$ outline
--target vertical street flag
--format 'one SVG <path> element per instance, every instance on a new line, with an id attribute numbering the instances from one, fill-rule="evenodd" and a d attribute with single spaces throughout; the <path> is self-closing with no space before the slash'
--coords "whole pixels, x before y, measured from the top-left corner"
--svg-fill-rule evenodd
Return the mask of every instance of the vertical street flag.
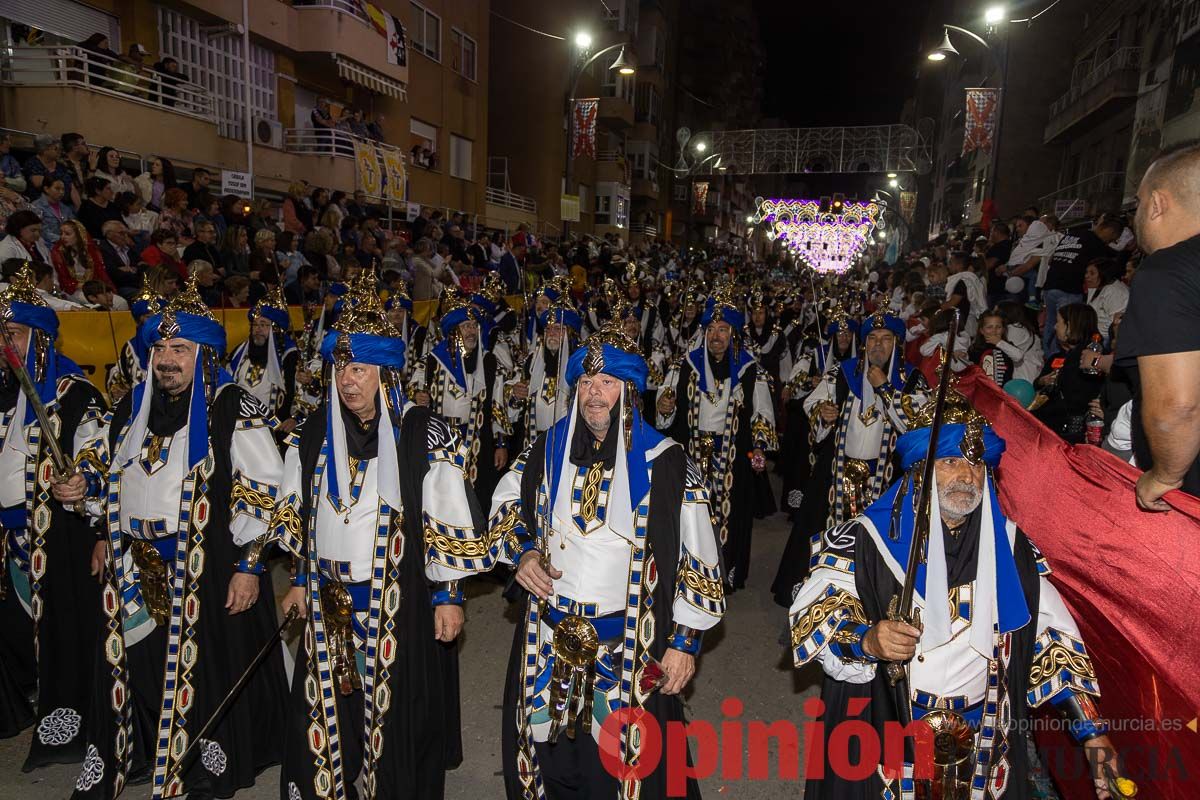
<path id="1" fill-rule="evenodd" d="M 900 194 L 900 212 L 905 221 L 911 224 L 913 221 L 917 197 L 917 192 L 903 191 Z"/>
<path id="2" fill-rule="evenodd" d="M 702 182 L 698 181 L 693 184 L 693 212 L 696 214 L 703 214 L 705 210 L 707 196 L 709 188 L 709 182 L 705 181 Z"/>
<path id="3" fill-rule="evenodd" d="M 378 152 L 374 142 L 358 139 L 354 139 L 354 145 L 357 179 L 357 188 L 361 190 L 369 197 L 379 197 L 382 192 L 382 176 Z"/>
<path id="4" fill-rule="evenodd" d="M 381 151 L 384 168 L 384 186 L 386 198 L 391 202 L 401 203 L 405 200 L 406 178 L 406 173 L 403 154 L 397 150 L 384 147 Z"/>
<path id="5" fill-rule="evenodd" d="M 385 38 L 388 63 L 397 66 L 407 66 L 406 43 L 406 32 L 403 23 L 398 19 L 373 3 L 362 0 L 352 0 L 364 13 L 377 33 Z"/>
<path id="6" fill-rule="evenodd" d="M 573 112 L 573 140 L 571 144 L 572 157 L 576 158 L 581 156 L 596 157 L 596 127 L 598 112 L 598 98 L 576 100 Z"/>
<path id="7" fill-rule="evenodd" d="M 962 155 L 978 150 L 990 153 L 993 145 L 998 117 L 997 113 L 1001 95 L 999 88 L 968 88 L 966 92 L 966 115 Z"/>

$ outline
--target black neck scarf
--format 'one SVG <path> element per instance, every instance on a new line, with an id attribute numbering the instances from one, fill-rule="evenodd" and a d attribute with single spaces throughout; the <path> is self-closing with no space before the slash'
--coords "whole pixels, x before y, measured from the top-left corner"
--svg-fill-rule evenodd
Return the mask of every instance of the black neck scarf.
<path id="1" fill-rule="evenodd" d="M 708 353 L 709 363 L 711 370 L 713 379 L 717 384 L 730 378 L 731 362 L 730 351 L 727 349 L 724 355 L 718 359 L 711 351 Z"/>
<path id="2" fill-rule="evenodd" d="M 172 396 L 163 390 L 159 389 L 154 392 L 151 399 L 151 406 L 148 421 L 148 429 L 155 436 L 172 436 L 187 425 L 192 389 L 190 385 L 177 395 Z"/>
<path id="3" fill-rule="evenodd" d="M 378 432 L 380 416 L 378 410 L 378 396 L 373 401 L 376 407 L 376 415 L 365 424 L 351 411 L 341 404 L 341 410 L 344 426 L 348 456 L 360 460 L 368 460 L 376 458 L 378 451 Z"/>
<path id="4" fill-rule="evenodd" d="M 589 467 L 598 462 L 603 462 L 605 469 L 611 469 L 615 464 L 618 439 L 618 406 L 614 405 L 610 413 L 610 424 L 604 440 L 598 447 L 596 440 L 580 412 L 570 447 L 570 462 L 577 467 Z"/>
<path id="5" fill-rule="evenodd" d="M 247 349 L 247 356 L 250 362 L 257 366 L 265 368 L 268 362 L 268 346 L 270 343 L 270 339 L 261 345 L 255 344 L 252 338 L 249 341 Z"/>

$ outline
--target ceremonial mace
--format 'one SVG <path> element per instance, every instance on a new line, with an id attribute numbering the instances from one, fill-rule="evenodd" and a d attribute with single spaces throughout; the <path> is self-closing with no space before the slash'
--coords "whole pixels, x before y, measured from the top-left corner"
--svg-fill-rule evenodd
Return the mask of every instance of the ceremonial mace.
<path id="1" fill-rule="evenodd" d="M 167 772 L 164 782 L 164 799 L 179 796 L 183 790 L 182 780 L 177 787 L 172 788 L 170 783 L 183 774 L 188 763 L 197 751 L 197 747 L 203 739 L 217 724 L 254 674 L 258 667 L 281 641 L 284 631 L 298 616 L 298 609 L 294 606 L 287 611 L 283 621 L 268 642 L 261 648 L 207 721 L 191 739 L 189 745 L 176 761 L 174 767 Z"/>
<path id="2" fill-rule="evenodd" d="M 921 482 L 915 510 L 914 528 L 909 550 L 904 582 L 900 594 L 892 596 L 887 615 L 889 620 L 903 622 L 920 629 L 920 614 L 913 602 L 918 564 L 923 561 L 931 523 L 931 507 L 936 455 L 940 431 L 943 423 L 945 403 L 952 377 L 952 356 L 959 325 L 959 312 L 954 310 L 950 323 L 930 431 L 930 438 L 922 468 Z M 886 668 L 890 685 L 898 688 L 904 698 L 898 710 L 902 727 L 913 721 L 905 663 L 889 662 Z M 943 602 L 939 597 L 927 602 Z"/>
<path id="3" fill-rule="evenodd" d="M 0 321 L 0 333 L 3 339 L 3 356 L 19 383 L 22 392 L 33 409 L 38 420 L 43 439 L 49 448 L 54 471 L 60 481 L 64 481 L 76 474 L 77 468 L 73 461 L 66 456 L 54 432 L 49 413 L 39 395 L 36 387 L 24 364 L 18 354 L 7 321 Z M 71 507 L 76 513 L 84 514 L 84 502 L 80 500 L 75 502 Z M 32 338 L 34 334 L 31 329 L 29 346 L 33 346 Z"/>

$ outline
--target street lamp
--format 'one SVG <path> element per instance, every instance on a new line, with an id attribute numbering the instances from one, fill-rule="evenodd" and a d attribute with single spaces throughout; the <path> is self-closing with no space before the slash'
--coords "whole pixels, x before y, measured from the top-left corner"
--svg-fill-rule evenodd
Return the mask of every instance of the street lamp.
<path id="1" fill-rule="evenodd" d="M 887 173 L 887 178 L 892 179 L 896 179 L 898 176 L 898 174 L 894 172 L 891 172 Z"/>
<path id="2" fill-rule="evenodd" d="M 635 74 L 636 70 L 636 66 L 633 58 L 627 57 L 625 48 L 622 46 L 617 58 L 610 67 L 611 70 L 616 70 L 620 75 L 627 76 L 631 76 Z"/>
<path id="3" fill-rule="evenodd" d="M 695 148 L 697 152 L 703 153 L 707 148 L 707 144 L 702 141 L 695 143 Z"/>
<path id="4" fill-rule="evenodd" d="M 898 179 L 893 178 L 893 179 L 889 181 L 889 187 L 894 189 L 899 188 L 900 185 Z"/>
<path id="5" fill-rule="evenodd" d="M 985 14 L 985 22 L 989 25 L 995 25 L 1003 22 L 1007 15 L 1006 8 L 1001 5 L 995 5 L 986 9 Z"/>
<path id="6" fill-rule="evenodd" d="M 578 31 L 574 38 L 574 43 L 577 48 L 582 51 L 586 51 L 590 49 L 593 42 L 591 34 L 586 31 Z"/>
<path id="7" fill-rule="evenodd" d="M 949 56 L 957 56 L 960 54 L 950 41 L 948 27 L 950 26 L 945 26 L 944 31 L 944 38 L 942 44 L 929 53 L 927 56 L 928 61 L 939 62 L 943 61 Z"/>

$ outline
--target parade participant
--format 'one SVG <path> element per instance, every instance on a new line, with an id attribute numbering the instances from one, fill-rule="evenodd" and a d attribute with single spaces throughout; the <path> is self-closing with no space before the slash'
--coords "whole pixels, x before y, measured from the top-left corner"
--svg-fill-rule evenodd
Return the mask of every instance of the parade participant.
<path id="1" fill-rule="evenodd" d="M 755 289 L 750 295 L 747 324 L 744 330 L 744 339 L 746 348 L 754 357 L 763 371 L 771 380 L 772 396 L 778 399 L 783 378 L 790 377 L 792 370 L 790 350 L 778 320 L 771 312 L 770 305 L 762 289 Z"/>
<path id="2" fill-rule="evenodd" d="M 228 362 L 229 369 L 237 384 L 259 400 L 278 424 L 277 430 L 283 435 L 289 432 L 297 425 L 292 413 L 296 387 L 296 375 L 300 352 L 290 334 L 290 315 L 280 287 L 274 286 L 247 314 L 250 324 L 250 337 L 235 349 Z"/>
<path id="3" fill-rule="evenodd" d="M 470 297 L 470 302 L 482 312 L 481 321 L 480 340 L 484 350 L 493 354 L 505 372 L 510 374 L 514 369 L 514 365 L 520 356 L 521 335 L 516 314 L 509 306 L 505 297 L 506 285 L 497 272 L 492 272 L 488 277 L 479 291 Z"/>
<path id="4" fill-rule="evenodd" d="M 672 356 L 683 355 L 690 352 L 699 346 L 702 328 L 700 323 L 703 313 L 703 299 L 694 289 L 688 289 L 683 294 L 677 314 L 668 322 L 667 343 Z"/>
<path id="5" fill-rule="evenodd" d="M 354 288 L 347 309 L 324 339 L 321 352 L 332 373 L 326 403 L 288 437 L 281 497 L 272 525 L 272 538 L 297 559 L 295 585 L 284 600 L 284 611 L 295 608 L 308 620 L 293 680 L 280 793 L 283 798 L 353 798 L 359 777 L 368 798 L 441 798 L 445 771 L 461 762 L 456 640 L 463 624 L 461 578 L 492 568 L 494 553 L 478 538 L 484 519 L 473 503 L 462 472 L 465 456 L 450 428 L 425 408 L 406 402 L 402 390 L 403 345 L 376 295 L 373 276 L 366 272 Z"/>
<path id="6" fill-rule="evenodd" d="M 279 488 L 282 466 L 265 406 L 221 369 L 226 333 L 199 295 L 193 278 L 162 312 L 146 318 L 138 333 L 149 354 L 146 376 L 118 406 L 93 446 L 107 457 L 107 470 L 89 476 L 88 497 L 106 503 L 108 559 L 101 627 L 104 645 L 96 650 L 97 685 L 92 697 L 93 723 L 74 798 L 115 798 L 127 783 L 150 778 L 154 799 L 189 792 L 192 798 L 224 797 L 253 784 L 259 771 L 279 761 L 285 691 L 282 651 L 278 648 L 256 670 L 215 729 L 196 742 L 200 756 L 188 766 L 178 760 L 276 628 L 274 595 L 266 569 L 267 530 Z"/>
<path id="7" fill-rule="evenodd" d="M 826 371 L 824 378 L 804 400 L 804 411 L 809 415 L 816 458 L 812 460 L 812 475 L 800 514 L 800 523 L 809 536 L 853 517 L 875 500 L 891 480 L 892 468 L 891 457 L 897 436 L 907 429 L 908 407 L 923 400 L 924 379 L 918 371 L 907 372 L 900 347 L 905 328 L 900 319 L 879 311 L 862 322 L 863 353 L 858 357 L 847 359 Z"/>
<path id="8" fill-rule="evenodd" d="M 652 287 L 652 281 L 641 274 L 635 262 L 630 261 L 625 274 L 625 297 L 629 311 L 639 320 L 641 331 L 639 340 L 647 339 L 657 344 L 662 344 L 664 337 L 664 330 L 656 302 L 646 296 L 646 289 Z"/>
<path id="9" fill-rule="evenodd" d="M 6 366 L 0 379 L 0 735 L 14 735 L 32 722 L 36 725 L 22 770 L 27 772 L 47 765 L 82 761 L 85 749 L 93 674 L 77 667 L 95 653 L 100 597 L 97 577 L 103 570 L 104 549 L 94 530 L 95 520 L 74 506 L 87 483 L 75 465 L 90 465 L 97 459 L 89 444 L 99 431 L 105 402 L 78 367 L 56 349 L 59 320 L 35 288 L 31 265 L 23 264 L 0 295 L 0 322 L 6 329 L 0 345 L 11 346 L 36 389 L 36 399 L 24 395 L 12 366 Z M 53 436 L 67 460 L 65 474 L 53 465 L 53 448 L 35 409 L 39 401 L 58 432 Z M 35 697 L 34 709 L 29 708 L 27 696 Z"/>
<path id="10" fill-rule="evenodd" d="M 725 607 L 715 539 L 702 476 L 679 444 L 658 434 L 642 417 L 637 402 L 648 370 L 633 341 L 612 326 L 594 334 L 570 358 L 565 379 L 574 389 L 571 412 L 520 456 L 498 486 L 492 508 L 489 536 L 502 547 L 500 559 L 516 566 L 516 582 L 529 592 L 516 630 L 505 691 L 502 742 L 507 797 L 527 800 L 566 798 L 666 798 L 665 765 L 622 784 L 602 766 L 599 749 L 605 719 L 621 710 L 644 710 L 660 728 L 683 719 L 678 695 L 692 678 L 703 632 L 719 622 Z M 618 734 L 615 755 L 626 765 L 638 759 L 640 740 Z"/>
<path id="11" fill-rule="evenodd" d="M 552 305 L 561 301 L 570 303 L 569 279 L 564 276 L 557 276 L 550 279 L 536 290 L 533 296 L 533 305 L 532 312 L 526 314 L 521 345 L 525 354 L 534 353 L 537 349 L 543 334 L 541 319 L 544 312 L 548 310 Z"/>
<path id="12" fill-rule="evenodd" d="M 676 380 L 678 373 L 671 373 L 672 361 L 664 344 L 655 340 L 649 332 L 643 332 L 640 319 L 631 304 L 618 302 L 614 309 L 614 318 L 620 321 L 622 331 L 634 341 L 647 364 L 648 371 L 645 394 L 642 399 L 644 408 L 652 405 L 658 390 L 669 373 Z"/>
<path id="13" fill-rule="evenodd" d="M 765 452 L 778 449 L 768 379 L 738 339 L 745 322 L 740 304 L 727 286 L 708 300 L 701 322 L 704 329 L 704 342 L 687 354 L 675 384 L 661 387 L 657 395 L 657 429 L 687 446 L 688 452 L 710 483 L 715 528 L 724 549 L 727 590 L 733 591 L 744 587 L 749 566 L 755 489 L 754 474 L 765 470 Z"/>
<path id="14" fill-rule="evenodd" d="M 430 344 L 428 340 L 428 329 L 412 317 L 413 303 L 402 284 L 397 290 L 391 293 L 384 305 L 389 321 L 398 332 L 398 337 L 404 342 L 405 362 L 400 371 L 401 376 L 407 387 L 414 365 L 421 362 L 427 355 Z"/>
<path id="15" fill-rule="evenodd" d="M 524 443 L 523 449 L 531 444 L 539 434 L 549 429 L 553 423 L 569 410 L 569 406 L 558 393 L 566 387 L 564 376 L 568 356 L 578 345 L 582 322 L 581 317 L 568 300 L 560 296 L 560 300 L 547 307 L 541 314 L 536 326 L 540 331 L 538 346 L 526 359 L 519 379 L 511 379 L 504 389 L 514 433 L 514 442 Z"/>
<path id="16" fill-rule="evenodd" d="M 412 383 L 415 390 L 415 401 L 430 408 L 451 426 L 466 452 L 465 472 L 471 480 L 481 501 L 486 502 L 508 460 L 507 443 L 512 431 L 507 411 L 502 404 L 504 383 L 508 376 L 496 356 L 481 346 L 481 339 L 486 336 L 486 322 L 479 309 L 457 294 L 445 293 L 442 302 L 442 315 L 439 321 L 442 338 L 433 348 L 424 362 L 414 369 Z"/>
<path id="17" fill-rule="evenodd" d="M 115 364 L 110 368 L 106 378 L 106 391 L 110 400 L 115 405 L 134 387 L 144 379 L 146 359 L 148 354 L 142 347 L 136 329 L 134 335 L 122 345 Z M 138 327 L 148 316 L 160 312 L 167 302 L 151 289 L 143 276 L 143 284 L 141 290 L 129 300 L 130 311 Z"/>
<path id="18" fill-rule="evenodd" d="M 1066 713 L 1073 738 L 1082 743 L 1094 765 L 1112 759 L 1113 751 L 1095 703 L 1100 691 L 1077 625 L 1050 580 L 1048 563 L 1000 507 L 994 478 L 1005 444 L 959 393 L 950 389 L 937 442 L 930 448 L 934 402 L 917 411 L 896 447 L 904 476 L 859 516 L 821 535 L 813 573 L 799 589 L 790 611 L 791 647 L 796 667 L 818 660 L 826 672 L 822 693 L 825 737 L 849 716 L 847 707 L 863 703 L 866 710 L 849 712 L 870 723 L 882 739 L 885 724 L 913 719 L 932 728 L 936 744 L 931 785 L 913 781 L 913 752 L 907 754 L 902 779 L 888 780 L 878 769 L 859 782 L 826 768 L 823 779 L 808 780 L 804 798 L 868 798 L 921 796 L 923 790 L 948 799 L 1028 797 L 1030 712 L 1051 705 Z M 891 619 L 888 606 L 904 585 L 914 532 L 920 476 L 928 453 L 936 460 L 932 474 L 928 536 L 923 562 L 917 567 L 913 598 L 921 627 Z M 905 679 L 894 686 L 880 661 L 907 665 Z M 1099 771 L 1096 783 L 1097 797 L 1109 798 L 1109 776 Z M 935 754 L 949 742 L 952 750 L 941 760 Z"/>

